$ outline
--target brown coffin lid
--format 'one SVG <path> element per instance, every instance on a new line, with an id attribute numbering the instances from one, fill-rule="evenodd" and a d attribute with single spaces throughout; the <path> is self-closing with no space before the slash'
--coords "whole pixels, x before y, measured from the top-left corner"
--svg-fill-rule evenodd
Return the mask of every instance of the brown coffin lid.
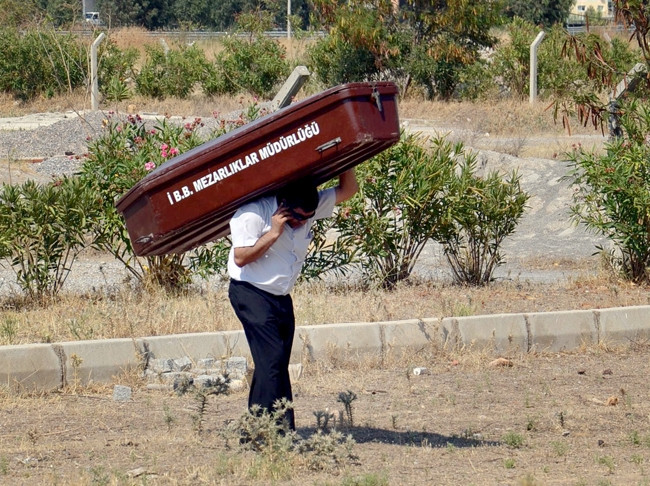
<path id="1" fill-rule="evenodd" d="M 228 223 L 237 208 L 246 202 L 274 192 L 283 185 L 306 175 L 312 176 L 317 183 L 322 183 L 378 153 L 399 140 L 399 125 L 396 102 L 397 86 L 389 82 L 351 83 L 333 88 L 265 116 L 178 156 L 152 171 L 117 201 L 116 207 L 124 215 L 136 254 L 143 256 L 182 252 L 228 234 Z M 265 161 L 265 148 L 286 137 L 292 137 L 296 145 Z M 292 134 L 309 126 L 309 119 L 319 135 L 301 142 Z M 216 170 L 224 177 L 222 181 Z"/>

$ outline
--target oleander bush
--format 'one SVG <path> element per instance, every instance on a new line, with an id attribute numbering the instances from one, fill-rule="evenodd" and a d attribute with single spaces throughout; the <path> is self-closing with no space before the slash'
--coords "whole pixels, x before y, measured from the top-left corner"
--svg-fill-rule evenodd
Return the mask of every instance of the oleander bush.
<path id="1" fill-rule="evenodd" d="M 93 242 L 89 237 L 93 225 L 100 217 L 96 193 L 79 179 L 65 177 L 57 181 L 43 185 L 30 181 L 17 185 L 3 184 L 0 190 L 0 255 L 15 273 L 17 281 L 26 296 L 34 302 L 42 304 L 59 293 L 79 253 Z"/>
<path id="2" fill-rule="evenodd" d="M 611 264 L 625 278 L 638 283 L 650 283 L 650 189 L 650 109 L 644 102 L 632 101 L 623 107 L 620 121 L 623 135 L 608 142 L 605 154 L 597 154 L 579 147 L 569 154 L 571 169 L 567 177 L 574 186 L 572 213 L 574 220 L 582 224 L 595 233 L 606 237 L 614 247 L 607 250 Z"/>
<path id="3" fill-rule="evenodd" d="M 0 91 L 7 93 L 22 101 L 28 101 L 40 96 L 51 97 L 55 95 L 72 92 L 86 83 L 88 78 L 88 50 L 74 35 L 57 33 L 53 30 L 37 28 L 23 31 L 3 26 L 0 30 Z"/>
<path id="4" fill-rule="evenodd" d="M 357 249 L 355 260 L 366 279 L 388 289 L 410 276 L 426 244 L 433 241 L 442 244 L 457 281 L 475 285 L 489 283 L 495 269 L 502 263 L 500 251 L 504 239 L 513 233 L 524 211 L 529 196 L 521 189 L 518 176 L 514 174 L 504 180 L 495 171 L 481 177 L 476 170 L 475 155 L 465 150 L 463 144 L 454 144 L 441 137 L 430 141 L 415 134 L 403 134 L 399 143 L 379 154 L 358 167 L 360 191 L 354 198 L 344 204 L 338 214 L 336 226 L 344 243 Z"/>

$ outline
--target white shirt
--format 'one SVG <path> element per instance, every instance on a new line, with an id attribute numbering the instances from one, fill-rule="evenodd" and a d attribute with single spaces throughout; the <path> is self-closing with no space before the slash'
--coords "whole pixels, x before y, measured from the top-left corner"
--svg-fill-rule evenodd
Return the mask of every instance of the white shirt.
<path id="1" fill-rule="evenodd" d="M 282 233 L 265 254 L 257 260 L 241 267 L 237 266 L 234 261 L 234 248 L 253 246 L 262 235 L 270 231 L 272 216 L 278 208 L 276 196 L 265 197 L 244 205 L 238 209 L 230 222 L 232 244 L 228 260 L 228 273 L 232 279 L 247 282 L 274 295 L 285 295 L 289 293 L 299 276 L 313 236 L 311 226 L 315 220 L 332 216 L 336 200 L 335 188 L 331 188 L 319 192 L 319 203 L 314 215 L 303 226 L 293 229 L 287 223 Z"/>

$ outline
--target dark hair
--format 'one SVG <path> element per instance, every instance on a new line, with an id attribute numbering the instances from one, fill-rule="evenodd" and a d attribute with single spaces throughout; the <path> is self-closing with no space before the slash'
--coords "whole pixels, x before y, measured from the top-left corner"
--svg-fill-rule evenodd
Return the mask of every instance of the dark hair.
<path id="1" fill-rule="evenodd" d="M 317 188 L 316 184 L 310 179 L 302 179 L 293 182 L 281 188 L 277 193 L 277 198 L 278 204 L 284 203 L 291 208 L 299 208 L 306 212 L 313 212 L 317 208 L 319 199 Z"/>

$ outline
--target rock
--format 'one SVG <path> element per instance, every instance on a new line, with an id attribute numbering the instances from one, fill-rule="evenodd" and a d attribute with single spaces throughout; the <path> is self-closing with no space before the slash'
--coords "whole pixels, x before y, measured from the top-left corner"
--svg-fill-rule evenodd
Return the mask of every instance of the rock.
<path id="1" fill-rule="evenodd" d="M 291 382 L 297 382 L 300 378 L 302 374 L 303 368 L 301 363 L 297 363 L 295 364 L 289 364 L 288 371 L 289 371 L 290 379 Z"/>
<path id="2" fill-rule="evenodd" d="M 203 359 L 199 359 L 197 362 L 197 367 L 201 368 L 205 368 L 205 369 L 214 367 L 215 365 L 215 359 L 213 358 L 205 358 Z"/>
<path id="3" fill-rule="evenodd" d="M 182 371 L 180 372 L 189 371 L 192 367 L 192 362 L 190 358 L 186 356 L 184 357 L 173 360 L 173 367 L 175 371 Z"/>
<path id="4" fill-rule="evenodd" d="M 413 374 L 417 376 L 421 375 L 430 374 L 430 371 L 425 367 L 417 367 L 413 368 Z"/>
<path id="5" fill-rule="evenodd" d="M 247 365 L 247 359 L 244 357 L 230 357 L 226 362 L 226 371 L 229 375 L 233 375 L 235 377 L 241 377 L 245 376 L 248 368 Z"/>
<path id="6" fill-rule="evenodd" d="M 143 467 L 138 467 L 138 468 L 131 470 L 126 473 L 127 476 L 131 478 L 135 478 L 146 474 L 147 472 L 145 468 Z"/>
<path id="7" fill-rule="evenodd" d="M 113 400 L 120 402 L 125 402 L 130 400 L 132 396 L 132 390 L 130 387 L 121 385 L 115 385 L 113 392 Z"/>

